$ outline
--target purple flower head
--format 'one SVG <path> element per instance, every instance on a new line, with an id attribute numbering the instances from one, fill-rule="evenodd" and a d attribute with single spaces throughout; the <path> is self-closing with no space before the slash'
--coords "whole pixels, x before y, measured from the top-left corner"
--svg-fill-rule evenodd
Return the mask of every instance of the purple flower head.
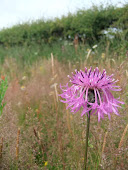
<path id="1" fill-rule="evenodd" d="M 75 113 L 80 110 L 81 106 L 83 109 L 81 116 L 90 112 L 91 110 L 91 114 L 95 114 L 98 115 L 98 120 L 99 122 L 101 118 L 104 118 L 104 115 L 108 115 L 108 116 L 110 120 L 110 114 L 112 113 L 116 113 L 114 114 L 119 115 L 117 107 L 122 107 L 118 104 L 124 104 L 123 102 L 119 101 L 119 98 L 115 99 L 112 94 L 111 91 L 120 91 L 119 86 L 114 85 L 118 80 L 113 79 L 113 74 L 109 76 L 106 75 L 106 71 L 104 69 L 102 73 L 100 73 L 98 68 L 95 68 L 93 72 L 92 70 L 92 66 L 88 71 L 86 67 L 84 72 L 80 70 L 80 71 L 75 70 L 75 74 L 73 73 L 72 72 L 72 77 L 68 76 L 70 80 L 71 86 L 69 88 L 68 83 L 64 86 L 59 85 L 63 93 L 59 95 L 66 100 L 61 100 L 61 102 L 66 103 L 68 104 L 67 109 L 70 108 L 71 112 Z M 61 88 L 64 87 L 65 89 Z"/>

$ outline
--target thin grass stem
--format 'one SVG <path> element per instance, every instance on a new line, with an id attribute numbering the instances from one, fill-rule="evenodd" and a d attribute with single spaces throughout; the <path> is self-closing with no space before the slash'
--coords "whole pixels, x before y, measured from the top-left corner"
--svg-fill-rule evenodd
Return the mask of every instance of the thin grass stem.
<path id="1" fill-rule="evenodd" d="M 86 134 L 86 138 L 85 151 L 84 164 L 85 169 L 84 167 L 85 170 L 87 169 L 87 159 L 88 147 L 88 143 L 89 133 L 90 119 L 90 111 L 88 115 L 87 113 L 87 125 Z"/>

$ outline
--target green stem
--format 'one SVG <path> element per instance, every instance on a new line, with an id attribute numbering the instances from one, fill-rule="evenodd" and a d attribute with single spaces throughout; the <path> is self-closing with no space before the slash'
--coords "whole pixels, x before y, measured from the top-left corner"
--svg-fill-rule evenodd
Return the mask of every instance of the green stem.
<path id="1" fill-rule="evenodd" d="M 90 111 L 88 115 L 87 113 L 87 123 L 86 136 L 86 140 L 85 151 L 85 155 L 84 162 L 85 170 L 87 169 L 87 160 L 88 146 L 88 142 L 89 132 L 90 118 Z"/>

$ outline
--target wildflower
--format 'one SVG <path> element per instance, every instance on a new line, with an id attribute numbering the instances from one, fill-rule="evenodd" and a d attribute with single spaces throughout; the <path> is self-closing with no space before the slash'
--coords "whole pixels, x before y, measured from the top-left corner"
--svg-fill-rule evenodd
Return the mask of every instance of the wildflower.
<path id="1" fill-rule="evenodd" d="M 34 111 L 37 113 L 39 113 L 39 110 L 37 109 Z"/>
<path id="2" fill-rule="evenodd" d="M 26 80 L 26 78 L 28 77 L 24 76 L 23 75 L 22 80 Z"/>
<path id="3" fill-rule="evenodd" d="M 1 79 L 4 80 L 5 80 L 5 76 L 3 75 L 1 75 Z"/>
<path id="4" fill-rule="evenodd" d="M 47 166 L 48 165 L 48 161 L 46 161 L 44 165 Z"/>
<path id="5" fill-rule="evenodd" d="M 95 115 L 98 115 L 98 121 L 100 121 L 101 117 L 103 120 L 104 116 L 104 115 L 108 115 L 108 116 L 110 120 L 110 115 L 112 112 L 117 115 L 119 115 L 117 107 L 122 107 L 118 104 L 125 104 L 122 102 L 118 100 L 120 99 L 115 99 L 111 92 L 112 91 L 120 91 L 119 86 L 114 85 L 118 80 L 113 79 L 113 74 L 109 76 L 107 75 L 105 70 L 104 69 L 102 73 L 100 73 L 98 68 L 96 67 L 93 72 L 92 70 L 92 66 L 88 71 L 86 67 L 84 72 L 80 70 L 80 71 L 75 70 L 76 74 L 72 73 L 72 77 L 68 76 L 70 80 L 71 86 L 69 88 L 68 83 L 64 86 L 59 85 L 63 93 L 59 95 L 67 101 L 61 100 L 61 102 L 66 103 L 68 104 L 67 109 L 70 108 L 71 112 L 75 113 L 80 110 L 81 106 L 83 109 L 81 116 L 88 114 L 91 112 L 91 115 L 95 113 Z M 65 89 L 61 88 L 65 86 Z"/>
<path id="6" fill-rule="evenodd" d="M 126 75 L 128 78 L 128 71 L 126 69 Z"/>
<path id="7" fill-rule="evenodd" d="M 18 106 L 22 106 L 20 105 L 23 103 L 19 102 L 17 104 Z"/>
<path id="8" fill-rule="evenodd" d="M 102 53 L 101 58 L 104 59 L 105 57 L 105 53 Z"/>
<path id="9" fill-rule="evenodd" d="M 25 86 L 21 86 L 21 90 L 23 91 L 27 88 Z"/>
<path id="10" fill-rule="evenodd" d="M 68 36 L 69 40 L 71 37 L 69 34 Z"/>
<path id="11" fill-rule="evenodd" d="M 98 45 L 94 45 L 92 48 L 94 49 L 97 48 Z"/>
<path id="12" fill-rule="evenodd" d="M 42 65 L 41 67 L 40 65 L 40 71 L 44 70 L 43 69 Z"/>
<path id="13" fill-rule="evenodd" d="M 38 52 L 33 53 L 36 55 L 38 55 Z"/>
<path id="14" fill-rule="evenodd" d="M 88 48 L 87 51 L 88 52 L 91 50 Z"/>

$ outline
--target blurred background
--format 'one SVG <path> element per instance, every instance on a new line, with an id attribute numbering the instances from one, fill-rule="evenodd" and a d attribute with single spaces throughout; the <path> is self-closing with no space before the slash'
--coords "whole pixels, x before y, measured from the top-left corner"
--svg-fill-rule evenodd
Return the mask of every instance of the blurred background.
<path id="1" fill-rule="evenodd" d="M 10 27 L 16 24 L 20 24 L 27 21 L 31 21 L 43 18 L 48 19 L 53 19 L 57 17 L 59 18 L 63 15 L 68 15 L 68 13 L 75 13 L 77 10 L 82 9 L 88 9 L 94 5 L 98 6 L 102 4 L 103 6 L 110 5 L 121 7 L 122 6 L 126 3 L 126 0 L 104 0 L 106 1 L 100 0 L 75 0 L 67 0 L 63 1 L 59 0 L 46 0 L 48 1 L 42 0 L 27 0 L 29 1 L 21 0 L 18 1 L 14 0 L 5 0 L 3 1 L 1 0 L 0 11 L 0 29 L 8 27 Z"/>

